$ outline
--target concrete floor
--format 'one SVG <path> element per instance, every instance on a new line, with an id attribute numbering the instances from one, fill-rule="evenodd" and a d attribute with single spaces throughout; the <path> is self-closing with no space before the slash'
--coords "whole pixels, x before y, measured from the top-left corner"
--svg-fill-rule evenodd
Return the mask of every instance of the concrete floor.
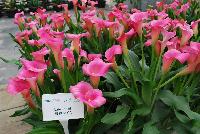
<path id="1" fill-rule="evenodd" d="M 27 124 L 26 124 L 21 121 L 24 117 L 8 117 L 10 116 L 17 110 L 19 110 L 23 108 L 20 106 L 24 105 L 24 102 L 21 96 L 19 95 L 14 97 L 7 94 L 4 89 L 1 89 L 0 92 L 0 134 L 25 134 L 31 130 L 31 126 Z"/>
<path id="2" fill-rule="evenodd" d="M 15 111 L 20 109 L 21 107 L 20 106 L 24 105 L 24 102 L 21 96 L 19 95 L 13 97 L 8 94 L 5 89 L 5 86 L 9 77 L 16 75 L 17 71 L 17 66 L 5 63 L 0 60 L 0 134 L 24 134 L 28 132 L 31 128 L 32 127 L 20 121 L 24 117 L 20 117 L 14 118 L 16 117 L 10 117 Z M 10 60 L 14 59 L 19 58 L 20 55 L 15 46 L 16 45 L 11 39 L 9 35 L 9 33 L 15 34 L 17 30 L 17 26 L 13 24 L 13 19 L 4 18 L 0 18 L 0 57 Z"/>

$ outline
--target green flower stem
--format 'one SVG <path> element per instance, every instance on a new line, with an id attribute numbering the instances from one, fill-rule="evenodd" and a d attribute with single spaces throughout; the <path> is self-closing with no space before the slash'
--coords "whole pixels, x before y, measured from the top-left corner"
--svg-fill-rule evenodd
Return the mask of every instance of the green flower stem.
<path id="1" fill-rule="evenodd" d="M 195 88 L 195 85 L 196 87 L 199 83 L 200 76 L 198 75 L 197 74 L 196 78 L 192 78 L 194 79 L 191 84 L 191 87 Z"/>
<path id="2" fill-rule="evenodd" d="M 124 54 L 124 55 L 128 62 L 128 66 L 129 65 L 132 77 L 134 86 L 135 86 L 136 92 L 138 95 L 139 93 L 136 81 L 134 77 L 134 70 L 131 64 L 131 61 L 129 56 L 127 55 L 129 54 Z"/>
<path id="3" fill-rule="evenodd" d="M 151 109 L 152 109 L 156 99 L 158 93 L 160 89 L 174 80 L 180 76 L 180 73 L 177 73 L 177 74 L 162 84 L 159 84 L 157 88 L 153 89 L 154 92 L 155 90 L 155 96 L 154 94 L 153 100 L 151 105 Z M 163 83 L 161 82 L 160 82 L 158 83 Z M 164 79 L 164 76 L 163 77 Z M 162 81 L 162 78 L 161 79 Z"/>
<path id="4" fill-rule="evenodd" d="M 180 73 L 177 73 L 177 74 L 168 80 L 164 83 L 162 84 L 158 87 L 159 89 L 163 87 L 174 80 L 180 76 Z"/>
<path id="5" fill-rule="evenodd" d="M 187 82 L 185 83 L 183 84 L 185 84 L 184 87 L 187 87 L 191 81 L 192 81 L 195 76 L 194 73 L 190 75 Z"/>
<path id="6" fill-rule="evenodd" d="M 74 6 L 75 17 L 78 24 L 78 11 L 77 6 Z"/>
<path id="7" fill-rule="evenodd" d="M 141 49 L 142 53 L 142 74 L 144 74 L 144 64 L 145 60 L 144 51 L 144 46 L 142 36 L 140 36 Z"/>
<path id="8" fill-rule="evenodd" d="M 67 91 L 65 79 L 65 74 L 64 70 L 61 70 L 61 82 L 63 89 L 63 93 L 67 93 Z"/>
<path id="9" fill-rule="evenodd" d="M 153 80 L 155 81 L 159 67 L 160 67 L 162 59 L 162 56 L 163 50 L 160 54 L 156 67 L 156 71 L 155 69 Z"/>
<path id="10" fill-rule="evenodd" d="M 130 88 L 126 81 L 125 81 L 118 68 L 118 66 L 115 70 L 116 73 L 120 78 L 127 88 Z"/>
<path id="11" fill-rule="evenodd" d="M 151 49 L 152 47 L 151 56 L 151 63 L 150 67 L 149 78 L 152 79 L 152 75 L 154 74 L 152 74 L 154 70 L 155 62 L 155 51 L 154 50 L 155 48 L 153 43 L 152 45 Z"/>
<path id="12" fill-rule="evenodd" d="M 94 113 L 88 113 L 88 123 L 87 128 L 85 134 L 90 134 L 90 133 L 92 129 L 95 124 L 94 119 Z"/>
<path id="13" fill-rule="evenodd" d="M 174 92 L 178 95 L 182 95 L 182 94 L 184 90 L 184 85 L 186 82 L 188 77 L 186 76 L 185 76 L 183 81 L 182 82 L 180 87 L 179 87 L 177 92 Z"/>

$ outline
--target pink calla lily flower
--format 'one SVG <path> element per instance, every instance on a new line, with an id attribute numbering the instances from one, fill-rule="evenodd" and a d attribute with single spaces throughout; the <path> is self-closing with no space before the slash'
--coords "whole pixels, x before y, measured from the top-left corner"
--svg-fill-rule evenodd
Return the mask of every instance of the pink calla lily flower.
<path id="1" fill-rule="evenodd" d="M 22 92 L 24 90 L 30 90 L 31 86 L 30 88 L 30 84 L 26 81 L 22 79 L 17 78 L 19 77 L 13 77 L 15 78 L 11 78 L 8 83 L 7 90 L 9 94 L 14 95 L 15 95 Z"/>
<path id="2" fill-rule="evenodd" d="M 131 30 L 126 33 L 123 33 L 119 38 L 118 36 L 117 40 L 120 44 L 122 47 L 124 55 L 125 54 L 129 53 L 128 52 L 127 45 L 127 40 L 135 34 L 135 30 L 132 28 Z"/>
<path id="3" fill-rule="evenodd" d="M 21 93 L 23 97 L 29 106 L 31 108 L 35 108 L 35 105 L 32 99 L 30 94 L 30 90 L 31 86 L 30 85 L 27 81 L 20 79 L 18 77 L 14 77 L 10 79 L 8 83 L 7 90 L 8 93 L 12 95 L 15 95 Z"/>
<path id="4" fill-rule="evenodd" d="M 14 23 L 17 24 L 20 30 L 23 30 L 23 26 L 25 23 L 25 19 L 24 12 L 19 12 L 21 13 L 17 13 L 15 14 Z"/>
<path id="5" fill-rule="evenodd" d="M 88 54 L 88 57 L 89 61 L 93 61 L 94 59 L 99 58 L 101 59 L 102 58 L 102 54 Z"/>
<path id="6" fill-rule="evenodd" d="M 31 53 L 34 59 L 35 60 L 41 62 L 46 62 L 44 58 L 44 56 L 50 53 L 50 50 L 46 47 L 42 48 L 41 50 L 34 52 Z"/>
<path id="7" fill-rule="evenodd" d="M 15 24 L 20 25 L 20 23 L 25 23 L 24 14 L 24 12 L 19 12 L 21 13 L 16 13 L 14 18 L 14 22 Z"/>
<path id="8" fill-rule="evenodd" d="M 168 72 L 170 68 L 170 67 L 174 60 L 178 60 L 179 62 L 183 64 L 186 60 L 187 61 L 190 55 L 189 53 L 182 53 L 179 51 L 175 49 L 170 49 L 172 50 L 169 50 L 164 54 L 163 59 L 163 65 L 162 69 L 164 73 Z"/>
<path id="9" fill-rule="evenodd" d="M 79 54 L 80 58 L 82 57 L 86 59 L 87 60 L 88 60 L 88 56 L 86 51 L 82 49 L 80 51 L 80 56 Z"/>
<path id="10" fill-rule="evenodd" d="M 47 69 L 47 64 L 42 62 L 36 61 L 29 61 L 24 59 L 20 59 L 22 64 L 24 67 L 26 69 L 33 72 L 38 73 L 38 77 L 36 78 L 38 78 L 38 82 L 41 84 L 43 84 L 44 78 L 44 74 Z"/>
<path id="11" fill-rule="evenodd" d="M 71 16 L 69 12 L 68 5 L 69 4 L 63 4 L 59 5 L 59 7 L 63 7 L 64 9 L 64 11 L 63 16 L 67 24 L 69 24 L 71 20 L 70 16 L 71 18 Z"/>
<path id="12" fill-rule="evenodd" d="M 115 61 L 115 55 L 119 55 L 122 54 L 122 49 L 120 45 L 113 45 L 112 47 L 108 49 L 105 53 L 106 60 L 111 63 L 114 63 Z"/>
<path id="13" fill-rule="evenodd" d="M 193 31 L 190 27 L 190 25 L 186 24 L 184 24 L 178 23 L 177 26 L 178 27 L 181 29 L 182 35 L 180 41 L 181 39 L 180 45 L 181 47 L 186 45 L 190 39 L 193 35 Z"/>
<path id="14" fill-rule="evenodd" d="M 38 72 L 46 71 L 47 69 L 47 65 L 45 63 L 37 61 L 29 61 L 24 59 L 20 59 L 25 68 L 29 70 L 37 73 Z"/>
<path id="15" fill-rule="evenodd" d="M 198 34 L 198 26 L 200 22 L 200 18 L 199 20 L 191 22 L 191 26 L 194 34 L 196 37 Z"/>
<path id="16" fill-rule="evenodd" d="M 183 48 L 183 51 L 190 54 L 190 56 L 188 60 L 188 64 L 186 68 L 182 71 L 181 72 L 182 75 L 189 74 L 189 73 L 198 72 L 196 73 L 200 72 L 200 43 L 198 42 L 192 42 L 191 41 L 190 46 L 185 46 L 187 47 Z"/>
<path id="17" fill-rule="evenodd" d="M 73 53 L 69 48 L 65 48 L 62 52 L 62 57 L 66 58 L 66 59 L 68 63 L 68 68 L 70 71 L 73 67 L 73 65 L 75 62 L 74 54 Z M 63 67 L 64 69 L 64 64 Z"/>
<path id="18" fill-rule="evenodd" d="M 53 70 L 54 74 L 56 74 L 61 81 L 61 71 L 57 69 L 55 69 Z"/>
<path id="19" fill-rule="evenodd" d="M 90 78 L 90 79 L 92 83 L 95 86 L 93 87 L 98 87 L 99 81 L 101 76 L 103 76 L 104 77 L 107 73 L 108 72 L 110 67 L 111 67 L 112 63 L 105 63 L 102 59 L 96 58 L 88 64 L 84 64 L 82 67 L 83 73 L 91 77 Z"/>
<path id="20" fill-rule="evenodd" d="M 44 39 L 46 43 L 50 48 L 52 51 L 56 62 L 58 67 L 61 67 L 62 65 L 62 54 L 63 44 L 63 40 L 59 38 L 47 38 L 45 39 Z"/>
<path id="21" fill-rule="evenodd" d="M 143 25 L 143 21 L 148 18 L 148 13 L 144 12 L 136 12 L 138 13 L 133 13 L 130 17 L 131 21 L 133 22 L 133 26 L 139 36 L 141 37 L 143 32 L 142 33 Z"/>
<path id="22" fill-rule="evenodd" d="M 163 36 L 163 38 L 162 42 L 165 43 L 174 37 L 175 37 L 176 33 L 174 32 L 170 32 L 166 30 L 164 30 L 161 32 Z"/>
<path id="23" fill-rule="evenodd" d="M 47 19 L 49 15 L 45 13 L 46 11 L 46 9 L 42 9 L 38 8 L 36 13 L 34 14 L 38 22 L 41 22 L 39 23 L 43 26 L 45 26 L 47 22 Z"/>
<path id="24" fill-rule="evenodd" d="M 18 74 L 17 77 L 23 80 L 27 80 L 25 81 L 29 82 L 31 89 L 35 92 L 36 96 L 40 97 L 40 93 L 39 89 L 37 85 L 37 78 L 39 73 L 33 72 L 28 70 L 24 68 L 22 68 Z"/>
<path id="25" fill-rule="evenodd" d="M 36 20 L 32 21 L 26 24 L 32 29 L 32 31 L 36 33 L 37 32 L 37 28 L 38 22 L 39 21 Z"/>
<path id="26" fill-rule="evenodd" d="M 40 41 L 36 40 L 28 40 L 28 44 L 32 46 L 42 46 L 44 44 L 41 43 L 40 45 Z"/>
<path id="27" fill-rule="evenodd" d="M 50 18 L 51 18 L 52 22 L 53 28 L 60 30 L 62 30 L 64 27 L 64 19 L 63 14 L 59 13 L 56 13 L 52 14 Z"/>
<path id="28" fill-rule="evenodd" d="M 32 34 L 32 30 L 23 30 L 25 31 L 16 33 L 16 37 L 15 37 L 17 42 L 18 42 L 21 47 L 23 43 L 23 40 L 28 41 L 29 40 L 29 36 Z"/>
<path id="29" fill-rule="evenodd" d="M 151 30 L 151 32 L 152 44 L 156 44 L 156 42 L 157 42 L 162 29 L 164 29 L 167 25 L 169 23 L 169 19 L 165 19 L 161 20 L 154 20 L 150 22 Z"/>
<path id="30" fill-rule="evenodd" d="M 73 86 L 70 87 L 70 92 L 78 99 L 84 103 L 88 106 L 88 110 L 90 110 L 87 112 L 92 112 L 91 109 L 92 108 L 96 108 L 100 107 L 104 104 L 106 103 L 106 99 L 104 98 L 101 90 L 97 89 L 93 89 L 93 88 L 89 83 L 85 82 L 82 81 L 82 82 L 77 83 L 77 85 Z"/>
<path id="31" fill-rule="evenodd" d="M 70 33 L 66 34 L 66 38 L 70 40 L 72 40 L 71 47 L 72 50 L 75 50 L 79 53 L 81 45 L 81 43 L 80 39 L 83 37 L 88 37 L 89 35 L 89 33 L 75 34 L 68 34 Z"/>

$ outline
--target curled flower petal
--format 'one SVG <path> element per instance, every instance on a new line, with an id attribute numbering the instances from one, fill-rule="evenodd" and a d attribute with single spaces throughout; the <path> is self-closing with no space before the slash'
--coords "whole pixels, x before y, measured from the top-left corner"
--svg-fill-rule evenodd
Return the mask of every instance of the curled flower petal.
<path id="1" fill-rule="evenodd" d="M 102 56 L 101 54 L 88 54 L 88 59 L 91 61 L 97 58 L 100 58 L 101 60 Z"/>
<path id="2" fill-rule="evenodd" d="M 100 77 L 101 76 L 105 76 L 107 73 L 109 69 L 112 64 L 110 63 L 106 63 L 102 61 L 104 60 L 97 58 L 95 59 L 88 64 L 84 64 L 82 68 L 84 73 L 87 75 L 92 76 L 96 76 Z"/>
<path id="3" fill-rule="evenodd" d="M 163 72 L 165 73 L 169 71 L 171 65 L 175 59 L 182 63 L 183 64 L 184 62 L 188 60 L 189 56 L 190 56 L 189 53 L 182 53 L 179 51 L 175 49 L 170 49 L 172 50 L 169 50 L 164 54 L 163 59 L 163 65 L 162 69 L 163 67 Z"/>
<path id="4" fill-rule="evenodd" d="M 50 53 L 50 50 L 46 49 L 48 48 L 46 47 L 42 48 L 41 50 L 34 52 L 31 53 L 34 58 L 34 60 L 42 62 L 45 62 L 44 56 Z"/>
<path id="5" fill-rule="evenodd" d="M 112 47 L 108 49 L 105 53 L 106 60 L 109 62 L 113 63 L 115 59 L 115 55 L 119 54 L 117 55 L 122 54 L 122 49 L 120 45 L 113 45 Z"/>
<path id="6" fill-rule="evenodd" d="M 12 95 L 16 95 L 16 94 L 20 93 L 25 90 L 30 90 L 30 84 L 26 81 L 18 78 L 18 77 L 14 77 L 9 80 L 7 88 L 7 92 Z"/>
<path id="7" fill-rule="evenodd" d="M 83 82 L 79 82 L 77 85 L 73 86 L 70 87 L 70 91 L 76 98 L 93 108 L 97 108 L 101 106 L 106 103 L 106 99 L 103 96 L 102 91 L 98 89 L 93 89 L 93 88 L 89 83 L 85 82 L 81 81 Z"/>
<path id="8" fill-rule="evenodd" d="M 28 70 L 35 72 L 42 72 L 47 70 L 47 65 L 44 63 L 36 61 L 29 61 L 24 59 L 20 59 L 24 67 Z"/>
<path id="9" fill-rule="evenodd" d="M 73 53 L 69 48 L 65 48 L 62 52 L 62 57 L 65 57 L 67 60 L 68 63 L 68 67 L 70 70 L 75 62 L 74 54 Z"/>

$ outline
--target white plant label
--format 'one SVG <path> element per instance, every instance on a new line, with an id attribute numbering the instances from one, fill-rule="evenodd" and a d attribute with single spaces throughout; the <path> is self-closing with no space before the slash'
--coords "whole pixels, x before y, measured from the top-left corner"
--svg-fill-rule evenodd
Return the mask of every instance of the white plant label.
<path id="1" fill-rule="evenodd" d="M 42 107 L 43 117 L 43 121 L 61 120 L 63 121 L 64 120 L 75 119 L 84 118 L 84 104 L 77 99 L 70 93 L 60 93 L 58 94 L 46 94 L 42 95 Z"/>

